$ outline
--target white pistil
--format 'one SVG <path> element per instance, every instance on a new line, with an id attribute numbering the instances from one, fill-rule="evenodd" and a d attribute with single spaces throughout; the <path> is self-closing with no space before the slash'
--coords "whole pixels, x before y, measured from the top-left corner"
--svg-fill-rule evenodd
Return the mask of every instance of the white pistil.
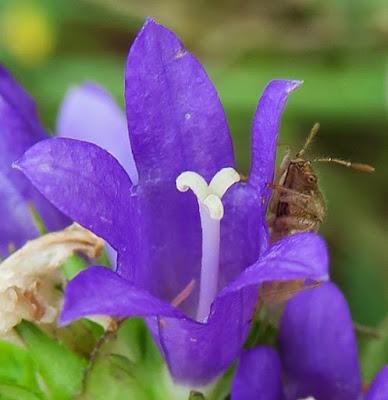
<path id="1" fill-rule="evenodd" d="M 187 171 L 178 176 L 176 181 L 176 185 L 179 191 L 184 192 L 191 189 L 196 196 L 198 201 L 202 232 L 202 249 L 201 272 L 199 302 L 197 312 L 197 321 L 206 321 L 212 303 L 217 294 L 218 284 L 219 257 L 220 243 L 220 222 L 224 215 L 224 209 L 221 198 L 232 185 L 240 180 L 239 174 L 232 168 L 224 168 L 216 174 L 208 185 L 202 176 L 192 171 Z"/>

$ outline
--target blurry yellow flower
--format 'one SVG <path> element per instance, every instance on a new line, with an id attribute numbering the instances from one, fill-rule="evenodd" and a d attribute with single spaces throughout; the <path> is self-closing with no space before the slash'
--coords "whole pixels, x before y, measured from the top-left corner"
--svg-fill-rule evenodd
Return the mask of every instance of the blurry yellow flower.
<path id="1" fill-rule="evenodd" d="M 19 2 L 11 2 L 3 11 L 0 15 L 0 37 L 2 41 L 2 47 L 19 60 L 19 62 L 30 65 L 38 64 L 44 60 L 52 51 L 54 47 L 54 33 L 50 22 L 50 18 L 46 11 L 39 6 L 30 3 L 17 1 Z"/>

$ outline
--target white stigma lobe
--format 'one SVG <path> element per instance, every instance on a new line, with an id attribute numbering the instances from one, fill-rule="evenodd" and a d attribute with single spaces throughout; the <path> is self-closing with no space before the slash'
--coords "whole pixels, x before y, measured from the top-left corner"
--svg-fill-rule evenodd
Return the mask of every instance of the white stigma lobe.
<path id="1" fill-rule="evenodd" d="M 240 182 L 240 176 L 232 167 L 228 167 L 222 169 L 216 173 L 209 184 L 208 184 L 202 176 L 195 172 L 190 171 L 186 171 L 179 175 L 176 181 L 177 189 L 182 192 L 187 192 L 190 188 L 196 196 L 200 205 L 205 206 L 208 211 L 211 218 L 215 220 L 222 220 L 224 213 L 224 208 L 221 199 L 228 189 L 235 183 Z"/>

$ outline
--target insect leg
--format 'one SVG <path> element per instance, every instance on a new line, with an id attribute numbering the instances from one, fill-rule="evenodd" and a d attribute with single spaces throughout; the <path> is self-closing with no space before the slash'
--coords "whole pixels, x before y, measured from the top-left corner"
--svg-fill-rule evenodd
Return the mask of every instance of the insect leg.
<path id="1" fill-rule="evenodd" d="M 289 232 L 287 233 L 293 232 L 317 230 L 320 224 L 319 220 L 297 216 L 284 216 L 276 218 L 273 224 L 273 228 L 278 232 Z"/>
<path id="2" fill-rule="evenodd" d="M 282 160 L 278 169 L 275 176 L 275 183 L 279 183 L 280 179 L 283 175 L 288 169 L 291 159 L 291 149 L 288 147 L 287 146 L 286 152 L 283 159 Z"/>
<path id="3" fill-rule="evenodd" d="M 301 199 L 300 202 L 302 203 L 306 203 L 311 199 L 311 195 L 303 193 L 300 192 L 280 185 L 273 184 L 269 186 L 274 190 L 274 191 L 278 193 L 278 201 L 289 203 L 291 203 L 297 205 L 298 200 L 293 200 L 296 199 Z"/>

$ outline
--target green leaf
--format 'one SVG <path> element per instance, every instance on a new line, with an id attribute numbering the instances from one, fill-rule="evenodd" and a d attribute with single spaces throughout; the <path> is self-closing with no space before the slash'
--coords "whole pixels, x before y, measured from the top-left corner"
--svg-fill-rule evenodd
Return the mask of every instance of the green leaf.
<path id="1" fill-rule="evenodd" d="M 229 391 L 234 368 L 233 366 L 213 384 L 201 389 L 201 396 L 192 388 L 174 383 L 147 327 L 143 320 L 139 318 L 131 318 L 122 322 L 117 332 L 106 332 L 96 349 L 84 380 L 81 394 L 76 400 L 118 400 L 125 399 L 148 400 L 172 400 L 193 399 L 224 400 Z"/>
<path id="2" fill-rule="evenodd" d="M 3 400 L 40 400 L 47 399 L 42 395 L 25 388 L 0 380 L 0 399 Z"/>
<path id="3" fill-rule="evenodd" d="M 206 400 L 223 400 L 227 399 L 230 392 L 232 382 L 236 367 L 236 362 L 234 362 L 224 373 L 215 383 L 206 394 Z"/>
<path id="4" fill-rule="evenodd" d="M 72 399 L 80 389 L 86 361 L 73 353 L 63 345 L 48 336 L 30 322 L 23 321 L 16 329 L 24 341 L 33 360 L 42 377 L 53 400 L 63 400 Z"/>
<path id="5" fill-rule="evenodd" d="M 125 399 L 148 400 L 172 400 L 193 399 L 223 400 L 229 392 L 230 385 L 233 373 L 233 367 L 229 368 L 227 372 L 216 382 L 203 389 L 200 394 L 192 388 L 175 384 L 168 373 L 167 368 L 154 341 L 144 321 L 139 318 L 130 318 L 122 323 L 117 332 L 106 332 L 102 341 L 89 367 L 82 392 L 78 400 L 120 400 Z"/>
<path id="6" fill-rule="evenodd" d="M 106 347 L 99 355 L 94 362 L 93 368 L 88 375 L 85 384 L 85 389 L 79 399 L 88 400 L 103 400 L 107 399 L 112 400 L 130 399 L 145 400 L 150 399 L 133 374 L 133 365 L 128 358 L 120 355 L 110 354 Z"/>
<path id="7" fill-rule="evenodd" d="M 68 280 L 72 279 L 77 274 L 86 267 L 87 264 L 85 260 L 75 254 L 71 256 L 65 261 L 65 262 L 62 267 L 66 278 Z"/>
<path id="8" fill-rule="evenodd" d="M 120 350 L 133 362 L 139 364 L 146 364 L 154 368 L 160 368 L 164 363 L 159 351 L 152 338 L 144 321 L 140 318 L 130 318 L 124 322 L 119 331 L 118 344 L 120 346 Z"/>
<path id="9" fill-rule="evenodd" d="M 12 343 L 4 341 L 0 341 L 0 380 L 4 380 L 10 383 L 14 383 L 21 386 L 34 390 L 38 390 L 38 386 L 35 375 L 34 365 L 28 352 L 24 349 Z"/>
<path id="10" fill-rule="evenodd" d="M 95 358 L 90 366 L 81 399 L 88 400 L 120 400 L 125 398 L 141 400 L 169 398 L 168 394 L 164 391 L 162 375 L 163 369 L 163 361 L 143 321 L 137 318 L 131 318 L 122 323 L 118 331 L 114 333 L 106 333 L 103 341 Z"/>
<path id="11" fill-rule="evenodd" d="M 104 331 L 102 327 L 96 323 L 86 319 L 81 319 L 70 323 L 72 324 L 57 328 L 53 332 L 53 336 L 73 352 L 86 359 L 90 356 L 98 340 L 102 335 Z"/>
<path id="12" fill-rule="evenodd" d="M 88 264 L 85 259 L 76 254 L 74 254 L 67 259 L 62 266 L 66 279 L 70 280 L 81 271 L 86 268 Z M 97 259 L 94 260 L 97 265 L 110 266 L 110 262 L 108 257 L 106 251 L 103 251 L 101 256 Z"/>

